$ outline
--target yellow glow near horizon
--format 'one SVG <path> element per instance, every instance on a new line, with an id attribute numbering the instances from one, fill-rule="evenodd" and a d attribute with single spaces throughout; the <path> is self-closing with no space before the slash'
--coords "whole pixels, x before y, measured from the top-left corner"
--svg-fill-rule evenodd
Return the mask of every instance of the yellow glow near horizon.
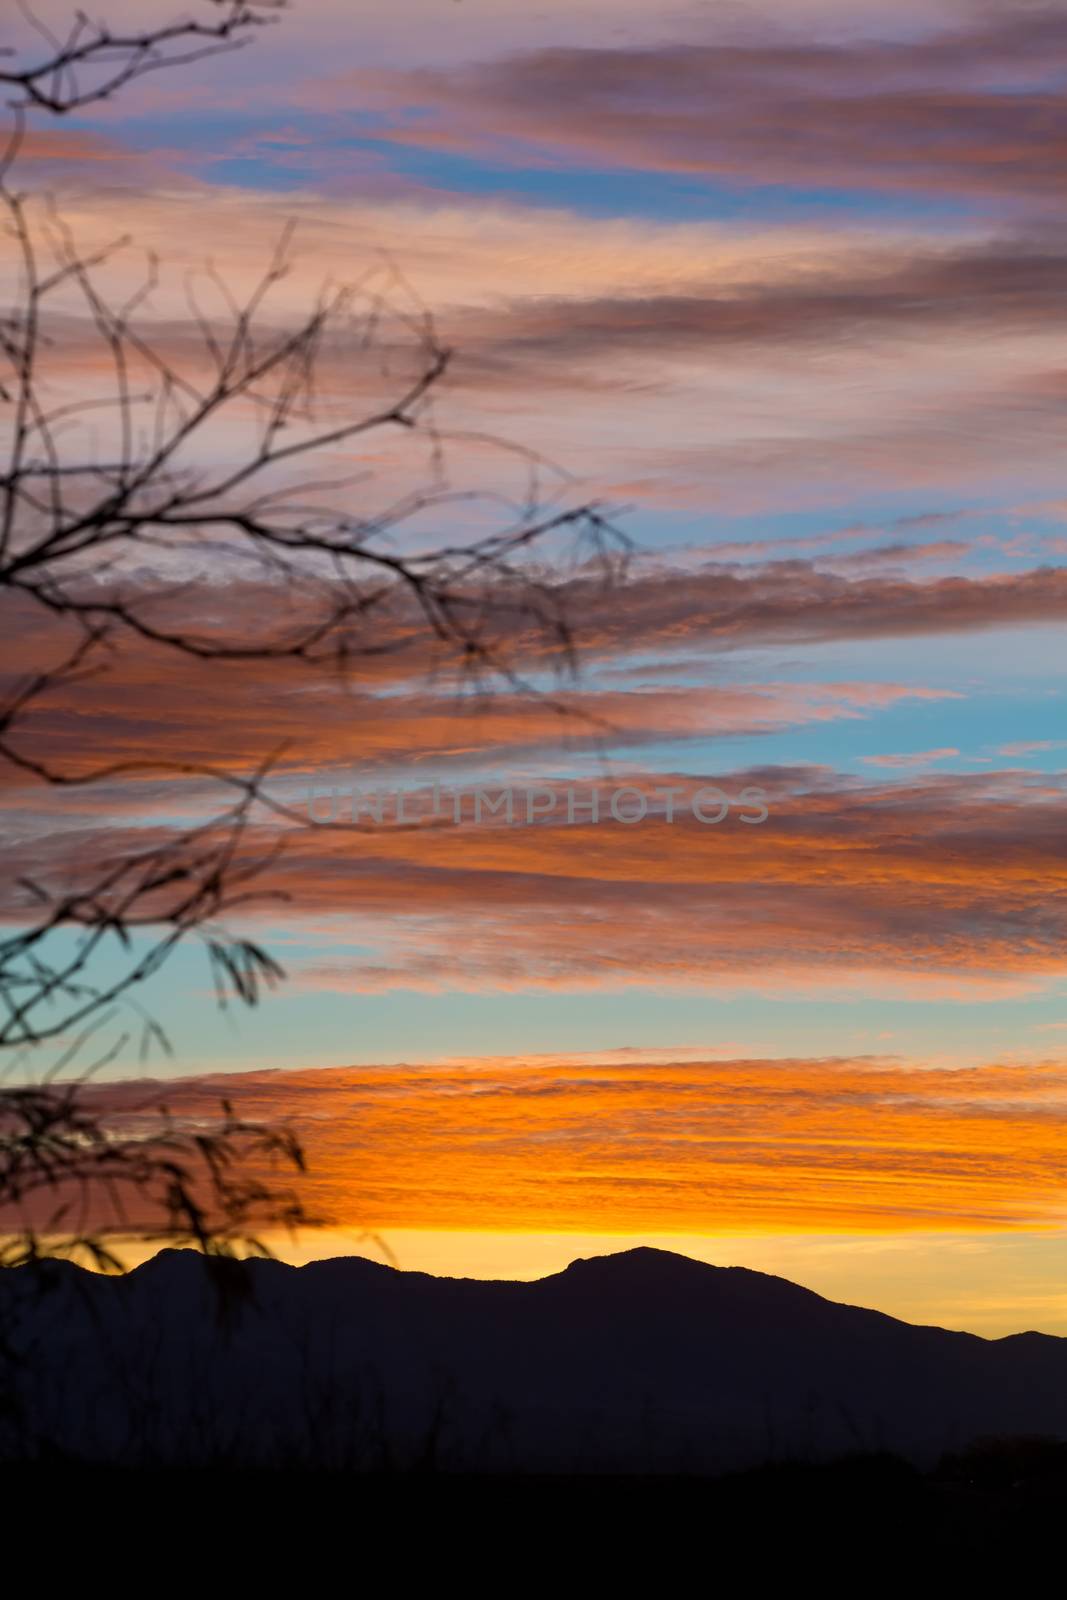
<path id="1" fill-rule="evenodd" d="M 1063 1233 L 878 1234 L 800 1235 L 565 1232 L 532 1233 L 466 1230 L 388 1229 L 378 1236 L 354 1230 L 309 1230 L 296 1237 L 270 1236 L 266 1241 L 279 1259 L 295 1266 L 335 1257 L 362 1256 L 406 1270 L 446 1277 L 533 1280 L 558 1272 L 577 1259 L 647 1246 L 671 1251 L 718 1266 L 740 1266 L 790 1279 L 830 1299 L 867 1306 L 904 1320 L 970 1331 L 993 1338 L 1030 1329 L 1067 1336 L 1067 1282 L 1064 1275 L 1065 1243 Z M 158 1250 L 129 1244 L 119 1252 L 131 1267 Z"/>

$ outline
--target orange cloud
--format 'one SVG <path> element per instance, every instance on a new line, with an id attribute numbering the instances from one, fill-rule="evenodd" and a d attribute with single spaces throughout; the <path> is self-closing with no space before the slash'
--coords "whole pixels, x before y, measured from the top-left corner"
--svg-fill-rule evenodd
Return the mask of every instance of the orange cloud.
<path id="1" fill-rule="evenodd" d="M 672 823 L 660 798 L 640 826 L 568 824 L 562 798 L 554 817 L 535 826 L 464 825 L 345 843 L 344 836 L 300 838 L 282 872 L 297 905 L 325 920 L 333 939 L 372 945 L 375 955 L 326 957 L 301 980 L 335 989 L 655 985 L 728 988 L 895 989 L 979 998 L 1024 990 L 1064 972 L 1067 931 L 1057 887 L 1067 886 L 1062 780 L 1025 781 L 989 775 L 931 778 L 881 788 L 835 780 L 829 774 L 784 770 L 725 775 L 718 781 L 733 798 L 751 783 L 765 788 L 770 816 L 761 826 L 742 825 L 735 809 L 719 826 L 700 825 L 680 801 Z M 706 779 L 644 775 L 616 781 L 671 787 L 689 797 Z"/>
<path id="2" fill-rule="evenodd" d="M 60 688 L 40 703 L 25 734 L 37 756 L 58 760 L 75 773 L 124 756 L 255 764 L 278 746 L 289 745 L 287 760 L 305 770 L 356 763 L 366 770 L 402 760 L 411 766 L 593 747 L 639 747 L 654 739 L 731 736 L 860 715 L 910 698 L 945 698 L 950 691 L 880 683 L 764 683 L 653 687 L 682 652 L 689 652 L 688 670 L 710 674 L 717 654 L 766 645 L 956 633 L 1067 618 L 1067 569 L 1046 567 L 1021 573 L 922 580 L 901 576 L 844 576 L 795 559 L 743 569 L 710 562 L 684 569 L 649 565 L 628 583 L 608 590 L 596 577 L 580 575 L 557 590 L 564 613 L 578 619 L 575 646 L 588 674 L 642 651 L 659 660 L 653 668 L 628 672 L 640 689 L 618 690 L 591 678 L 539 701 L 506 695 L 464 714 L 448 675 L 436 690 L 428 680 L 433 668 L 449 665 L 401 605 L 384 610 L 370 641 L 383 652 L 353 659 L 350 691 L 292 662 L 230 663 L 223 674 L 159 648 L 124 648 L 103 677 L 78 686 L 75 699 Z M 297 601 L 280 610 L 278 589 L 232 582 L 222 588 L 205 584 L 180 589 L 181 614 L 152 610 L 153 623 L 191 627 L 198 636 L 272 641 L 303 626 Z M 42 669 L 61 657 L 71 642 L 28 603 L 10 618 L 9 638 L 19 638 L 19 671 Z M 508 658 L 526 672 L 552 665 L 546 640 L 518 630 L 505 642 Z"/>
<path id="3" fill-rule="evenodd" d="M 285 914 L 290 933 L 324 952 L 294 970 L 296 984 L 331 991 L 681 988 L 728 993 L 889 994 L 976 1001 L 1037 991 L 1063 976 L 1067 962 L 1067 857 L 1062 826 L 1066 780 L 1020 773 L 926 776 L 879 786 L 841 778 L 820 769 L 767 769 L 717 775 L 622 773 L 599 784 L 600 823 L 588 821 L 589 785 L 558 784 L 553 813 L 509 826 L 502 811 L 475 823 L 470 796 L 458 826 L 448 821 L 397 831 L 391 804 L 379 829 L 363 809 L 364 831 L 293 829 L 267 885 L 290 895 Z M 26 825 L 17 875 L 66 884 L 99 858 L 167 835 L 162 828 L 106 829 L 91 815 L 47 829 Z M 640 824 L 623 824 L 610 816 L 610 794 L 623 784 L 642 790 L 650 804 Z M 735 802 L 720 823 L 694 817 L 692 796 L 713 781 Z M 250 859 L 266 857 L 278 841 L 278 829 L 264 822 L 246 841 Z M 745 824 L 742 794 L 755 786 L 766 794 L 767 821 Z M 408 818 L 426 817 L 431 793 L 424 791 Z M 576 798 L 575 823 L 568 822 L 567 792 Z"/>
<path id="4" fill-rule="evenodd" d="M 1063 1224 L 1067 1154 L 1067 1067 L 1061 1059 L 1031 1066 L 996 1064 L 950 1069 L 867 1060 L 541 1061 L 537 1059 L 241 1074 L 168 1083 L 167 1105 L 182 1120 L 208 1117 L 225 1094 L 243 1116 L 290 1122 L 306 1143 L 309 1160 L 308 1199 L 338 1227 L 725 1232 L 989 1230 L 1052 1227 Z M 121 1124 L 146 1097 L 146 1084 L 101 1087 L 100 1104 Z"/>
<path id="5" fill-rule="evenodd" d="M 17 148 L 19 161 L 64 163 L 71 162 L 129 162 L 136 159 L 134 153 L 119 143 L 104 136 L 87 130 L 43 127 L 26 129 Z"/>

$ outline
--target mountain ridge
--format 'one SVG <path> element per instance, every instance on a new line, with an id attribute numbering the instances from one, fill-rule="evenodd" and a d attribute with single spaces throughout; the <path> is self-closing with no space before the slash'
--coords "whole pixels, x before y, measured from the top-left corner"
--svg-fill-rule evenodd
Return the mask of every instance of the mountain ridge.
<path id="1" fill-rule="evenodd" d="M 56 1293 L 38 1293 L 39 1280 L 16 1269 L 0 1286 L 22 1319 L 26 1360 L 21 1402 L 51 1450 L 91 1460 L 188 1459 L 215 1443 L 255 1461 L 294 1457 L 415 1462 L 432 1446 L 435 1461 L 455 1470 L 713 1471 L 770 1459 L 825 1459 L 851 1449 L 889 1449 L 920 1464 L 990 1433 L 1067 1435 L 1067 1339 L 1025 1332 L 996 1338 L 904 1322 L 882 1312 L 836 1302 L 783 1278 L 745 1268 L 714 1266 L 674 1252 L 642 1248 L 577 1259 L 561 1271 L 533 1281 L 440 1278 L 355 1256 L 291 1266 L 271 1259 L 226 1264 L 216 1275 L 195 1251 L 163 1250 L 125 1276 L 106 1278 L 63 1263 L 40 1269 Z"/>
<path id="2" fill-rule="evenodd" d="M 988 1336 L 966 1329 L 949 1328 L 939 1323 L 918 1323 L 857 1302 L 837 1300 L 781 1275 L 735 1265 L 725 1266 L 654 1246 L 637 1246 L 587 1257 L 576 1257 L 563 1268 L 534 1279 L 488 1278 L 431 1273 L 421 1269 L 408 1269 L 360 1255 L 324 1257 L 301 1263 L 289 1263 L 276 1258 L 251 1258 L 241 1265 L 282 1267 L 293 1272 L 354 1265 L 401 1277 L 449 1284 L 540 1285 L 576 1276 L 579 1269 L 628 1264 L 635 1258 L 653 1257 L 738 1281 L 755 1280 L 765 1284 L 781 1286 L 800 1295 L 844 1310 L 862 1312 L 904 1327 L 962 1336 L 992 1346 L 1019 1339 L 1045 1340 L 1067 1347 L 1067 1337 L 1033 1329 L 1019 1329 L 1007 1334 Z M 167 1247 L 133 1268 L 125 1276 L 133 1277 L 161 1259 L 179 1256 L 196 1260 L 204 1259 L 196 1249 Z"/>

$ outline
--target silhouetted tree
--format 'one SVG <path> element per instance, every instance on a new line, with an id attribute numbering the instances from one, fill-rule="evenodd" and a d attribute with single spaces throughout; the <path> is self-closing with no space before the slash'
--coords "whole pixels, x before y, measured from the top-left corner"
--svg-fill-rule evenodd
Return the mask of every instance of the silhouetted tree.
<path id="1" fill-rule="evenodd" d="M 286 0 L 201 0 L 199 15 L 143 30 L 111 29 L 106 22 L 93 21 L 84 11 L 77 10 L 65 34 L 57 34 L 21 0 L 15 2 L 38 48 L 35 53 L 0 46 L 0 86 L 12 91 L 11 104 L 17 108 L 34 107 L 58 116 L 107 99 L 136 79 L 161 69 L 193 64 L 208 56 L 244 45 L 253 29 L 273 19 L 286 6 Z"/>
<path id="2" fill-rule="evenodd" d="M 300 1145 L 288 1130 L 247 1126 L 225 1106 L 211 1130 L 184 1128 L 157 1102 L 130 1127 L 108 1123 L 89 1083 L 127 1042 L 126 1033 L 83 1062 L 121 1010 L 140 1027 L 142 1052 L 167 1040 L 135 994 L 184 941 L 202 942 L 222 1001 L 254 1005 L 282 969 L 257 942 L 228 931 L 226 915 L 263 892 L 264 872 L 284 843 L 247 848 L 265 816 L 282 828 L 372 826 L 319 823 L 267 793 L 272 752 L 251 775 L 196 763 L 137 759 L 64 766 L 41 738 L 41 706 L 109 665 L 120 646 L 162 650 L 220 672 L 228 663 L 291 660 L 343 678 L 360 659 L 428 642 L 482 686 L 519 683 L 508 642 L 521 631 L 568 661 L 571 637 L 559 587 L 525 556 L 559 534 L 612 573 L 618 539 L 596 506 L 568 507 L 546 495 L 540 462 L 522 450 L 524 489 L 489 532 L 405 550 L 398 530 L 460 499 L 444 477 L 445 442 L 429 408 L 451 360 L 427 315 L 404 300 L 397 276 L 326 288 L 296 321 L 274 314 L 271 296 L 291 268 L 288 233 L 252 293 L 240 301 L 213 270 L 188 290 L 188 336 L 175 347 L 147 311 L 161 268 L 149 258 L 138 288 L 118 300 L 109 275 L 123 243 L 87 254 L 49 204 L 19 191 L 14 180 L 27 114 L 61 115 L 113 94 L 140 76 L 239 45 L 280 8 L 268 3 L 211 0 L 200 18 L 127 35 L 79 15 L 63 37 L 33 21 L 41 56 L 3 55 L 0 82 L 12 91 L 12 134 L 0 168 L 11 302 L 0 319 L 0 605 L 7 608 L 6 636 L 30 639 L 35 661 L 0 702 L 0 764 L 10 780 L 66 789 L 152 774 L 213 781 L 228 798 L 206 822 L 152 833 L 59 888 L 23 873 L 0 945 L 0 1050 L 9 1062 L 0 1095 L 0 1218 L 8 1263 L 63 1249 L 117 1267 L 111 1236 L 144 1230 L 224 1255 L 259 1246 L 263 1228 L 307 1221 L 298 1193 L 267 1175 L 273 1162 L 301 1169 Z M 361 476 L 330 477 L 329 453 L 387 434 L 426 441 L 425 479 L 384 505 L 360 510 Z M 88 327 L 109 378 L 97 392 L 68 398 L 57 377 L 74 326 Z M 336 360 L 373 370 L 386 398 L 349 410 L 321 397 L 323 365 Z M 258 603 L 230 607 L 186 574 L 207 561 Z M 42 1081 L 21 1081 L 45 1044 L 63 1052 Z M 241 442 L 222 464 L 207 446 L 224 426 Z M 267 621 L 250 637 L 250 613 Z"/>

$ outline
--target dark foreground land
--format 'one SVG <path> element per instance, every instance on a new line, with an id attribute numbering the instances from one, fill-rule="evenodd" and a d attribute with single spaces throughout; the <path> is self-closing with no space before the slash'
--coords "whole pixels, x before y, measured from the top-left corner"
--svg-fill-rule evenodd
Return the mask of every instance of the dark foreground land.
<path id="1" fill-rule="evenodd" d="M 690 1590 L 775 1591 L 843 1572 L 852 1593 L 891 1577 L 912 1587 L 997 1577 L 1019 1590 L 1041 1560 L 1058 1591 L 1067 1527 L 1067 1340 L 1029 1333 L 998 1340 L 910 1325 L 861 1308 L 838 1305 L 782 1280 L 647 1250 L 586 1261 L 533 1285 L 439 1280 L 351 1259 L 294 1269 L 271 1262 L 246 1263 L 214 1282 L 201 1257 L 171 1251 L 123 1278 L 106 1279 L 60 1265 L 4 1279 L 8 1355 L 0 1384 L 0 1521 L 7 1550 L 34 1552 L 30 1578 L 49 1578 L 57 1560 L 124 1556 L 133 1587 L 203 1587 L 211 1591 L 438 1588 L 592 1590 L 672 1595 Z"/>
<path id="2" fill-rule="evenodd" d="M 533 1481 L 641 1476 L 709 1481 L 769 1462 L 835 1462 L 846 1456 L 897 1457 L 926 1473 L 979 1438 L 1067 1437 L 1067 1340 L 1029 1332 L 996 1340 L 905 1323 L 873 1311 L 832 1302 L 785 1280 L 736 1268 L 716 1268 L 662 1251 L 636 1250 L 576 1263 L 534 1284 L 438 1279 L 357 1259 L 323 1261 L 298 1269 L 270 1261 L 230 1263 L 221 1279 L 193 1252 L 166 1252 L 122 1278 L 104 1278 L 60 1262 L 33 1274 L 17 1269 L 0 1281 L 0 1320 L 9 1354 L 1 1377 L 11 1403 L 0 1417 L 0 1462 L 65 1459 L 131 1468 L 194 1464 L 346 1472 Z"/>
<path id="3" fill-rule="evenodd" d="M 1006 1574 L 1018 1581 L 1038 1563 L 1053 1563 L 1049 1576 L 1057 1575 L 1067 1531 L 1067 1446 L 1048 1440 L 987 1441 L 925 1474 L 892 1455 L 863 1455 L 820 1464 L 782 1463 L 719 1477 L 390 1473 L 92 1468 L 61 1462 L 0 1470 L 0 1505 L 8 1537 L 39 1548 L 40 1529 L 52 1529 L 69 1552 L 104 1548 L 117 1537 L 123 1549 L 154 1552 L 155 1584 L 190 1564 L 223 1586 L 330 1570 L 343 1590 L 369 1587 L 368 1559 L 387 1562 L 382 1588 L 466 1577 L 506 1592 L 546 1578 L 569 1588 L 580 1580 L 673 1594 L 693 1586 L 741 1592 L 785 1573 L 799 1581 L 841 1572 L 861 1590 L 889 1578 Z"/>

